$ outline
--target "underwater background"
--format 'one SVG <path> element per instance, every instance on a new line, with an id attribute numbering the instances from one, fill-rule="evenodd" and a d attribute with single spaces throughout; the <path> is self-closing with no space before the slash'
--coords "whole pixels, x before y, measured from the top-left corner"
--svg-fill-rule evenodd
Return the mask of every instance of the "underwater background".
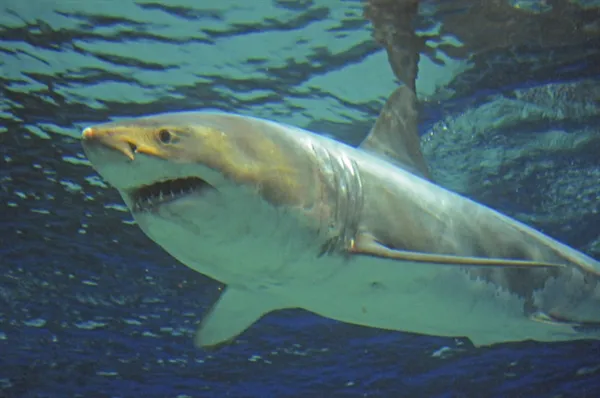
<path id="1" fill-rule="evenodd" d="M 398 86 L 384 50 L 375 41 L 361 1 L 311 0 L 88 0 L 0 0 L 0 398 L 72 397 L 600 397 L 600 340 L 557 343 L 520 342 L 476 349 L 465 339 L 437 338 L 347 325 L 295 309 L 269 314 L 230 345 L 212 352 L 193 347 L 193 334 L 203 314 L 217 298 L 223 286 L 179 264 L 140 232 L 114 189 L 108 188 L 86 161 L 78 138 L 83 127 L 110 119 L 177 110 L 213 109 L 257 116 L 291 124 L 357 144 L 368 131 L 388 95 Z M 417 84 L 421 105 L 422 146 L 436 182 L 525 222 L 600 260 L 600 3 L 596 1 L 490 1 L 422 1 L 416 28 L 431 39 L 423 50 Z M 503 33 L 484 33 L 491 26 L 505 26 Z M 508 14 L 493 13 L 493 5 L 501 3 Z"/>

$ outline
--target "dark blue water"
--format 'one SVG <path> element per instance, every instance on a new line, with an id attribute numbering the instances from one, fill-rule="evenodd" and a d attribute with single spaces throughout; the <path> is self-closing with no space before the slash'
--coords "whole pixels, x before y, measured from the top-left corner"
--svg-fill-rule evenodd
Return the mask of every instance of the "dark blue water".
<path id="1" fill-rule="evenodd" d="M 369 130 L 384 100 L 396 86 L 385 52 L 373 41 L 359 1 L 308 0 L 166 1 L 97 0 L 84 2 L 4 0 L 0 2 L 0 227 L 0 397 L 11 397 L 583 397 L 600 397 L 600 342 L 539 343 L 523 342 L 476 349 L 466 340 L 419 336 L 340 324 L 296 309 L 270 314 L 228 346 L 214 352 L 195 349 L 191 340 L 198 321 L 218 296 L 221 286 L 180 264 L 159 249 L 132 222 L 115 191 L 106 187 L 84 158 L 78 139 L 82 127 L 112 118 L 184 109 L 216 109 L 254 115 L 293 124 L 355 143 Z M 581 15 L 561 6 L 583 2 L 506 2 L 523 12 L 508 43 L 500 35 L 479 32 L 486 25 L 476 18 L 461 20 L 469 2 L 424 2 L 417 25 L 422 32 L 442 23 L 438 39 L 459 38 L 469 50 L 464 55 L 451 48 L 425 49 L 417 85 L 422 102 L 422 146 L 437 182 L 520 219 L 589 254 L 600 259 L 600 87 L 599 80 L 600 48 L 597 5 L 591 3 Z M 572 32 L 545 14 L 547 6 L 561 9 Z M 478 13 L 500 27 L 510 20 L 490 17 L 484 6 Z"/>

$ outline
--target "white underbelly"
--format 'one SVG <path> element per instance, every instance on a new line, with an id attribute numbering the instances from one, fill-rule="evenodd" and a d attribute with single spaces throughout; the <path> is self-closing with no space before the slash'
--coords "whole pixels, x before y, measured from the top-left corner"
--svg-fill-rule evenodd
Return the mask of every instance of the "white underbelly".
<path id="1" fill-rule="evenodd" d="M 293 286 L 287 293 L 292 301 L 297 302 L 300 307 L 323 316 L 345 322 L 366 326 L 438 336 L 459 337 L 469 337 L 475 345 L 486 345 L 500 342 L 532 339 L 542 341 L 569 340 L 577 337 L 571 328 L 565 325 L 547 324 L 533 321 L 523 313 L 524 299 L 503 290 L 488 282 L 470 280 L 464 271 L 456 267 L 422 264 L 413 264 L 367 258 L 336 265 L 338 269 L 331 277 L 316 284 Z"/>

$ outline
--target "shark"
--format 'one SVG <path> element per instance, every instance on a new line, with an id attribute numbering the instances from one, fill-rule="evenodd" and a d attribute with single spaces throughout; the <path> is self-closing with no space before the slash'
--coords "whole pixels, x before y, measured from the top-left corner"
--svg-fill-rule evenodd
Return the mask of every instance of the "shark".
<path id="1" fill-rule="evenodd" d="M 346 323 L 425 335 L 468 338 L 476 347 L 528 340 L 547 342 L 600 338 L 600 262 L 520 222 L 434 183 L 420 148 L 415 92 L 403 85 L 392 93 L 363 142 L 357 147 L 300 128 L 260 118 L 230 113 L 199 111 L 172 112 L 119 120 L 87 127 L 81 135 L 85 154 L 101 177 L 118 190 L 141 230 L 175 259 L 194 270 L 226 285 L 218 300 L 200 322 L 194 340 L 197 347 L 214 347 L 233 341 L 266 314 L 282 309 L 297 308 Z"/>

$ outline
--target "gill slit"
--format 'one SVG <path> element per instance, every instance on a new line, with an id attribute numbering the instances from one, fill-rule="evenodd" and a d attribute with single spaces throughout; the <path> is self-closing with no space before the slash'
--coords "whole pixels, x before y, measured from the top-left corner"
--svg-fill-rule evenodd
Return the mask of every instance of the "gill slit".
<path id="1" fill-rule="evenodd" d="M 333 154 L 327 149 L 319 145 L 312 145 L 312 149 L 319 162 L 319 167 L 325 183 L 325 190 L 334 197 L 333 219 L 328 227 L 330 237 L 322 247 L 319 256 L 335 253 L 348 254 L 357 235 L 364 201 L 364 197 L 362 181 L 357 163 L 341 151 Z M 328 200 L 330 196 L 325 194 L 324 200 Z"/>

